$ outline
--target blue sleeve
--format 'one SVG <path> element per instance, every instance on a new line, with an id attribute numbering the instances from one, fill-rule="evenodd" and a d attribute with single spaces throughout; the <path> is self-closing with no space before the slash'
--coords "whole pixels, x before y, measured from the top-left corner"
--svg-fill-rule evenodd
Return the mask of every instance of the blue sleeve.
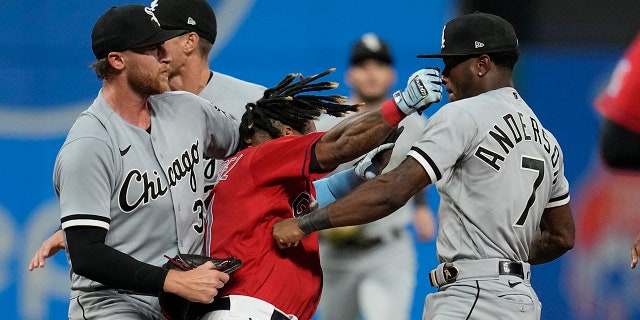
<path id="1" fill-rule="evenodd" d="M 319 209 L 329 204 L 339 198 L 344 196 L 365 181 L 359 178 L 352 169 L 347 169 L 328 177 L 313 182 L 316 190 L 316 199 L 319 204 Z"/>

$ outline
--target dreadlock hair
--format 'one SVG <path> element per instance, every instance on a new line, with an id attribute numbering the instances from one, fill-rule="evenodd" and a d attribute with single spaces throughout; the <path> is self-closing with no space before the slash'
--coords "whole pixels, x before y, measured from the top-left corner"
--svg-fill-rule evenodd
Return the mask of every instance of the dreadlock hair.
<path id="1" fill-rule="evenodd" d="M 254 135 L 259 130 L 266 132 L 273 138 L 281 137 L 281 130 L 276 126 L 278 122 L 291 127 L 297 131 L 304 132 L 310 121 L 318 118 L 322 112 L 337 117 L 343 117 L 346 112 L 358 110 L 359 104 L 351 105 L 344 104 L 347 100 L 345 96 L 337 95 L 316 95 L 300 94 L 307 92 L 316 92 L 328 90 L 338 87 L 337 83 L 328 81 L 313 83 L 313 81 L 333 72 L 336 68 L 331 68 L 319 74 L 304 78 L 301 74 L 289 74 L 275 86 L 266 90 L 262 98 L 254 103 L 248 103 L 240 124 L 240 140 L 239 151 L 252 144 Z"/>

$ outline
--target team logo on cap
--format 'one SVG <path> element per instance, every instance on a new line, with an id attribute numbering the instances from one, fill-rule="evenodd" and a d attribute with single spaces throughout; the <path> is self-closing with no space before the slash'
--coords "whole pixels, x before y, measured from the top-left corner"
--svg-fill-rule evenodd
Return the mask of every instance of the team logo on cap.
<path id="1" fill-rule="evenodd" d="M 441 47 L 442 49 L 445 48 L 445 34 L 446 24 L 443 28 L 442 32 Z"/>
<path id="2" fill-rule="evenodd" d="M 476 41 L 475 40 L 474 45 L 476 49 L 484 47 L 486 45 L 482 42 Z"/>
<path id="3" fill-rule="evenodd" d="M 157 23 L 158 26 L 160 26 L 160 24 L 158 20 L 154 14 L 153 12 L 154 10 L 153 8 L 145 7 L 145 12 L 149 15 L 151 16 L 151 20 Z"/>
<path id="4" fill-rule="evenodd" d="M 191 17 L 188 17 L 187 24 L 192 25 L 196 25 L 196 21 Z"/>
<path id="5" fill-rule="evenodd" d="M 382 50 L 383 48 L 379 38 L 374 34 L 372 33 L 368 33 L 363 36 L 361 40 L 364 46 L 368 49 L 373 52 L 377 52 Z"/>

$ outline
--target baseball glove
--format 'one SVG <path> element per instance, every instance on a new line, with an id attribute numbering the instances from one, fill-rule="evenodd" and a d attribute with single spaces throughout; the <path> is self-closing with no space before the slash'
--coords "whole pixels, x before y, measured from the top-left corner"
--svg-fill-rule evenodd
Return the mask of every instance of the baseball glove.
<path id="1" fill-rule="evenodd" d="M 180 296 L 162 291 L 159 295 L 159 302 L 165 319 L 170 320 L 198 320 L 205 314 L 212 311 L 211 304 L 207 304 L 192 302 Z M 242 261 L 235 257 L 223 258 L 212 258 L 196 254 L 179 254 L 173 258 L 165 256 L 169 261 L 162 266 L 167 269 L 187 271 L 196 268 L 209 261 L 213 262 L 216 270 L 230 274 L 242 265 Z"/>

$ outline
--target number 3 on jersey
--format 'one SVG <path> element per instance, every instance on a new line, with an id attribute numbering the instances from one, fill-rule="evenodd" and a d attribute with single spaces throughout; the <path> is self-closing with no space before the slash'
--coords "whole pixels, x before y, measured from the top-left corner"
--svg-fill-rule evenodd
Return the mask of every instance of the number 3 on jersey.
<path id="1" fill-rule="evenodd" d="M 525 156 L 522 156 L 521 165 L 522 170 L 537 171 L 537 177 L 534 182 L 532 188 L 532 192 L 527 202 L 525 207 L 518 220 L 515 222 L 514 227 L 521 228 L 524 224 L 527 217 L 530 209 L 536 199 L 536 192 L 538 188 L 541 184 L 543 180 L 544 176 L 544 161 L 540 159 L 537 159 Z"/>
<path id="2" fill-rule="evenodd" d="M 194 213 L 198 215 L 198 223 L 193 225 L 193 229 L 199 234 L 201 234 L 204 230 L 204 222 L 205 204 L 203 200 L 199 199 L 197 199 L 194 204 L 193 208 L 192 208 Z"/>

